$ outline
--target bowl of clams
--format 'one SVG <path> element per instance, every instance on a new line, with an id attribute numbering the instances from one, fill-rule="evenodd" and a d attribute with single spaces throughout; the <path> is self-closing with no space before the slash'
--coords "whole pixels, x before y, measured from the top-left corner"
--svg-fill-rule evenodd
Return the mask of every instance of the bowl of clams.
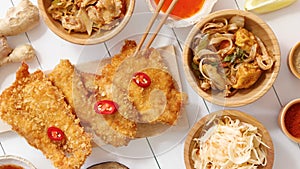
<path id="1" fill-rule="evenodd" d="M 77 1 L 65 0 L 38 0 L 38 6 L 40 10 L 44 20 L 47 26 L 57 35 L 63 39 L 72 43 L 83 45 L 89 45 L 101 43 L 106 41 L 110 39 L 119 33 L 126 25 L 130 19 L 132 15 L 134 8 L 135 4 L 135 0 L 124 0 L 104 1 L 104 3 L 100 0 L 81 0 Z"/>
<path id="2" fill-rule="evenodd" d="M 191 129 L 186 138 L 184 148 L 184 161 L 187 169 L 214 168 L 255 168 L 272 169 L 274 161 L 274 148 L 272 140 L 268 131 L 261 123 L 252 116 L 237 110 L 221 110 L 209 114 L 200 119 Z"/>
<path id="3" fill-rule="evenodd" d="M 195 25 L 190 32 L 187 37 L 183 51 L 183 57 L 184 71 L 188 81 L 192 88 L 202 97 L 211 103 L 227 107 L 235 107 L 247 105 L 261 98 L 272 86 L 277 77 L 280 67 L 280 49 L 278 41 L 274 33 L 267 23 L 253 13 L 240 10 L 234 10 L 229 9 L 215 12 L 210 14 Z"/>

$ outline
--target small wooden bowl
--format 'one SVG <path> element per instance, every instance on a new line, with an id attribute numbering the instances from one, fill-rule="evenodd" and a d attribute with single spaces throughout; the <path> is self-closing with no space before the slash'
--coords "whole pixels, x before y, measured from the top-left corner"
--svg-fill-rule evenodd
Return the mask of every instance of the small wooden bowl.
<path id="1" fill-rule="evenodd" d="M 293 47 L 292 47 L 289 53 L 288 58 L 288 65 L 291 72 L 299 79 L 300 79 L 300 42 L 299 42 Z M 298 66 L 298 70 L 296 67 Z M 298 65 L 297 64 L 298 62 Z"/>
<path id="2" fill-rule="evenodd" d="M 285 120 L 286 114 L 287 112 L 291 107 L 292 106 L 296 104 L 300 104 L 300 98 L 296 98 L 298 99 L 295 99 L 286 104 L 280 111 L 278 118 L 278 123 L 283 132 L 288 138 L 297 143 L 300 143 L 300 136 L 299 138 L 295 137 L 287 130 Z M 295 119 L 296 118 L 292 119 L 295 120 Z"/>
<path id="3" fill-rule="evenodd" d="M 134 8 L 135 4 L 135 0 L 126 0 L 126 12 L 124 17 L 117 26 L 108 31 L 103 31 L 100 33 L 93 32 L 91 36 L 86 33 L 80 33 L 74 32 L 68 33 L 68 31 L 62 27 L 61 23 L 58 21 L 53 19 L 49 13 L 47 11 L 53 0 L 38 0 L 38 6 L 40 10 L 44 20 L 47 26 L 57 35 L 63 39 L 76 44 L 87 45 L 96 44 L 104 42 L 110 39 L 116 35 L 125 27 L 132 15 Z"/>
<path id="4" fill-rule="evenodd" d="M 183 51 L 183 58 L 184 70 L 187 80 L 193 89 L 202 97 L 206 100 L 212 103 L 223 106 L 228 107 L 234 107 L 243 106 L 251 103 L 255 101 L 264 95 L 272 86 L 279 72 L 280 66 L 280 49 L 279 44 L 275 35 L 269 26 L 259 17 L 252 13 L 240 10 L 233 10 L 223 10 L 212 13 L 196 24 L 192 29 L 187 37 Z M 195 35 L 197 35 L 204 24 L 211 21 L 216 18 L 224 17 L 229 18 L 236 15 L 245 17 L 245 27 L 252 32 L 262 40 L 270 54 L 272 55 L 275 60 L 273 67 L 269 70 L 264 72 L 257 82 L 249 88 L 240 90 L 237 93 L 230 97 L 225 97 L 222 92 L 217 93 L 215 92 L 202 90 L 199 86 L 199 81 L 196 75 L 193 73 L 191 65 L 193 55 L 192 50 L 190 47 L 193 41 Z"/>
<path id="5" fill-rule="evenodd" d="M 263 168 L 266 169 L 272 169 L 273 164 L 274 160 L 274 148 L 272 140 L 270 135 L 267 129 L 259 122 L 253 117 L 245 113 L 241 112 L 237 110 L 222 110 L 212 113 L 211 113 L 205 116 L 196 123 L 192 128 L 188 134 L 185 141 L 184 148 L 184 159 L 185 165 L 187 169 L 194 169 L 194 163 L 191 157 L 192 149 L 196 146 L 196 142 L 192 140 L 195 138 L 199 138 L 200 135 L 202 131 L 203 126 L 212 118 L 215 116 L 221 118 L 225 116 L 229 116 L 232 120 L 238 119 L 242 122 L 245 122 L 253 125 L 254 126 L 258 127 L 258 131 L 262 136 L 262 141 L 271 148 L 267 150 L 267 165 Z"/>

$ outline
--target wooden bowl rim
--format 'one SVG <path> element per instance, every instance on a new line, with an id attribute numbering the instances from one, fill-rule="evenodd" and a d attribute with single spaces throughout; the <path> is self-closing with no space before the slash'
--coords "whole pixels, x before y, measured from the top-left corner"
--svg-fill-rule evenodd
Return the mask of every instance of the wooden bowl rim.
<path id="1" fill-rule="evenodd" d="M 286 136 L 293 141 L 297 143 L 300 143 L 300 138 L 295 137 L 288 132 L 286 128 L 285 122 L 284 118 L 285 120 L 285 115 L 288 109 L 292 106 L 296 104 L 300 104 L 300 98 L 295 98 L 297 99 L 294 99 L 290 101 L 284 106 L 282 108 L 280 111 L 278 118 L 278 123 L 281 129 Z"/>
<path id="2" fill-rule="evenodd" d="M 208 101 L 215 104 L 226 107 L 237 107 L 246 105 L 252 103 L 260 98 L 271 88 L 275 81 L 278 75 L 280 67 L 280 47 L 277 39 L 275 35 L 270 26 L 266 23 L 259 17 L 253 13 L 241 10 L 227 9 L 225 10 L 221 10 L 210 14 L 195 25 L 189 33 L 186 39 L 182 54 L 183 58 L 183 64 L 184 70 L 187 80 L 196 93 Z M 237 94 L 233 96 L 219 99 L 212 97 L 212 95 L 202 90 L 199 86 L 197 82 L 195 82 L 195 77 L 193 73 L 190 68 L 189 61 L 190 44 L 192 43 L 193 38 L 199 31 L 203 25 L 214 18 L 218 18 L 223 16 L 227 17 L 235 15 L 240 15 L 246 17 L 246 23 L 248 19 L 253 22 L 259 23 L 259 26 L 263 28 L 268 33 L 268 37 L 270 37 L 268 41 L 275 45 L 272 46 L 272 54 L 276 61 L 275 62 L 272 69 L 272 72 L 264 72 L 263 76 L 268 76 L 269 78 L 263 81 L 264 86 L 257 86 L 258 91 L 254 92 L 250 92 L 246 93 L 248 97 L 244 97 L 243 99 L 239 99 L 233 100 Z M 249 89 L 253 89 L 253 86 L 249 88 Z"/>
<path id="3" fill-rule="evenodd" d="M 62 28 L 58 28 L 57 25 L 62 25 L 58 22 L 60 21 L 55 21 L 48 13 L 46 7 L 45 9 L 44 1 L 46 0 L 38 0 L 38 7 L 39 7 L 44 20 L 46 24 L 50 29 L 50 30 L 63 39 L 69 42 L 81 45 L 91 45 L 101 43 L 106 41 L 112 38 L 122 31 L 125 27 L 129 21 L 133 13 L 135 5 L 135 0 L 126 0 L 129 1 L 129 5 L 127 2 L 126 8 L 127 8 L 125 15 L 117 26 L 103 35 L 95 38 L 91 37 L 94 35 L 90 35 L 90 36 L 86 38 L 82 38 L 74 36 L 72 35 L 83 35 L 87 33 L 75 33 L 73 32 L 69 33 L 61 27 Z"/>
<path id="4" fill-rule="evenodd" d="M 297 43 L 292 47 L 288 55 L 288 65 L 292 73 L 299 79 L 300 79 L 300 72 L 297 71 L 294 63 L 294 59 L 298 56 L 296 56 L 297 53 L 296 52 L 300 53 L 300 42 Z"/>
<path id="5" fill-rule="evenodd" d="M 194 145 L 193 141 L 192 143 L 193 138 L 198 138 L 200 134 L 200 131 L 205 123 L 211 118 L 216 115 L 221 115 L 222 117 L 226 116 L 230 116 L 233 119 L 239 119 L 240 121 L 249 123 L 257 127 L 258 127 L 258 132 L 262 134 L 262 138 L 265 144 L 266 143 L 270 148 L 267 152 L 267 166 L 263 168 L 266 169 L 272 169 L 272 168 L 274 161 L 274 147 L 273 142 L 268 130 L 265 127 L 265 126 L 252 116 L 248 114 L 238 110 L 231 110 L 227 109 L 229 110 L 221 110 L 211 113 L 208 114 L 203 117 L 197 122 L 194 125 L 189 132 L 186 138 L 184 145 L 184 162 L 187 169 L 194 169 L 193 166 L 193 162 L 190 155 L 192 149 Z"/>

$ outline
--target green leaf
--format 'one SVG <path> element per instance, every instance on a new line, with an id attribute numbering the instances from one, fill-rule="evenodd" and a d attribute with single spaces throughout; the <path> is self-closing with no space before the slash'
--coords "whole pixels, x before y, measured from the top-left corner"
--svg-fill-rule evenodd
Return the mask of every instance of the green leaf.
<path id="1" fill-rule="evenodd" d="M 200 52 L 198 51 L 202 51 L 201 50 L 206 48 L 208 44 L 209 40 L 208 41 L 209 35 L 208 34 L 204 34 L 204 36 L 203 34 L 198 45 L 194 48 L 194 53 L 196 54 Z"/>
<path id="2" fill-rule="evenodd" d="M 223 62 L 230 62 L 233 58 L 233 54 L 229 55 L 227 55 L 223 60 Z"/>
<path id="3" fill-rule="evenodd" d="M 192 69 L 195 70 L 199 70 L 199 66 L 193 62 L 191 64 Z"/>

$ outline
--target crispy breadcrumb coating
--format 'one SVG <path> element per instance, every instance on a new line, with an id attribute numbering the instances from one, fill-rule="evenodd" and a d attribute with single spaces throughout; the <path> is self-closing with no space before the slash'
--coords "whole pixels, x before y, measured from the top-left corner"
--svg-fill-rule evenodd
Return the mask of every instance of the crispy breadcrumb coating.
<path id="1" fill-rule="evenodd" d="M 39 70 L 31 74 L 29 73 L 27 64 L 23 63 L 16 74 L 16 81 L 0 95 L 0 115 L 3 120 L 12 126 L 12 129 L 25 138 L 30 145 L 42 151 L 45 156 L 53 162 L 54 166 L 60 169 L 79 169 L 85 161 L 88 155 L 90 155 L 92 148 L 90 135 L 86 133 L 79 123 L 80 121 L 74 115 L 70 106 L 65 102 L 65 98 L 62 92 L 55 86 L 51 82 L 48 78 L 46 78 L 42 71 Z M 62 130 L 65 136 L 65 143 L 58 143 L 51 140 L 47 134 L 47 128 L 54 126 Z"/>
<path id="2" fill-rule="evenodd" d="M 175 125 L 180 114 L 181 116 L 182 108 L 186 100 L 186 95 L 181 92 L 176 82 L 172 77 L 164 60 L 159 51 L 153 48 L 147 50 L 143 50 L 135 56 L 132 55 L 135 51 L 136 45 L 134 41 L 126 40 L 121 52 L 113 57 L 111 63 L 106 66 L 102 69 L 102 77 L 97 83 L 99 87 L 99 91 L 102 91 L 102 95 L 108 96 L 110 97 L 119 104 L 118 110 L 121 115 L 128 119 L 137 123 L 161 123 L 171 125 Z M 146 70 L 148 75 L 148 72 L 151 79 L 151 84 L 149 87 L 145 88 L 138 86 L 131 80 L 135 73 L 140 72 L 145 72 Z M 113 87 L 106 87 L 110 85 Z"/>
<path id="3" fill-rule="evenodd" d="M 92 132 L 96 136 L 101 138 L 104 143 L 113 145 L 117 147 L 127 145 L 134 136 L 136 131 L 135 123 L 132 127 L 132 123 L 128 123 L 126 119 L 121 116 L 116 114 L 112 115 L 103 115 L 97 114 L 94 110 L 94 105 L 97 101 L 95 97 L 95 94 L 97 87 L 94 83 L 96 77 L 99 79 L 98 75 L 87 73 L 80 72 L 67 60 L 61 60 L 60 62 L 49 75 L 49 77 L 53 83 L 60 89 L 62 90 L 66 97 L 66 99 L 72 106 L 77 115 L 80 119 L 85 128 Z M 118 127 L 111 127 L 116 126 Z"/>
<path id="4" fill-rule="evenodd" d="M 118 67 L 126 57 L 132 56 L 134 52 L 136 47 L 136 43 L 133 41 L 127 41 L 123 47 L 121 53 L 116 55 L 111 59 L 111 63 L 106 65 L 101 71 L 101 75 L 100 76 L 96 76 L 95 80 L 95 84 L 98 88 L 95 94 L 97 100 L 111 100 L 115 101 L 115 99 L 113 95 L 113 82 L 116 70 L 118 69 Z M 119 110 L 120 106 L 124 106 L 128 108 L 128 107 L 132 106 L 132 103 L 127 103 L 123 105 L 120 104 L 122 103 L 116 103 L 119 105 L 118 110 L 116 113 L 108 115 L 103 115 L 104 118 L 107 122 L 114 130 L 118 131 L 123 134 L 130 137 L 130 138 L 134 138 L 136 135 L 137 129 L 136 122 L 126 118 L 125 118 L 122 113 L 121 115 Z"/>
<path id="5" fill-rule="evenodd" d="M 150 77 L 152 82 L 150 86 L 146 88 L 142 88 L 137 85 L 132 81 L 130 82 L 129 91 L 129 97 L 131 101 L 132 101 L 139 111 L 141 120 L 145 122 L 155 123 L 159 122 L 165 124 L 172 125 L 176 124 L 179 114 L 180 116 L 181 109 L 185 99 L 184 100 L 185 95 L 184 95 L 178 90 L 173 78 L 168 72 L 161 69 L 149 68 L 141 71 L 145 73 Z"/>

